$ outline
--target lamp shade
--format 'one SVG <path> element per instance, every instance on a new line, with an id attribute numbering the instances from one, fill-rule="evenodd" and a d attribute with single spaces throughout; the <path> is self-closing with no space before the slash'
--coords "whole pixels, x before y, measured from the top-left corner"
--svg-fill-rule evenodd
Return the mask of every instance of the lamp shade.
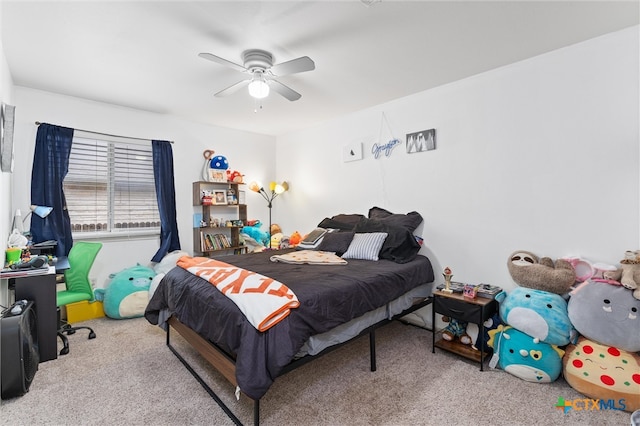
<path id="1" fill-rule="evenodd" d="M 30 208 L 33 213 L 42 218 L 46 217 L 52 212 L 53 208 L 48 206 L 31 205 Z"/>

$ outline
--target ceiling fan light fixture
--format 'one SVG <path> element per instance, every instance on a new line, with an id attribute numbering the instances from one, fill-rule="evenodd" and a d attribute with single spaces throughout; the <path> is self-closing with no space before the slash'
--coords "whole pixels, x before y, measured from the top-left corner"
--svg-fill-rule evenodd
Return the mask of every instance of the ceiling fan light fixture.
<path id="1" fill-rule="evenodd" d="M 253 97 L 257 99 L 262 99 L 268 96 L 270 89 L 268 84 L 261 78 L 257 79 L 254 79 L 249 83 L 248 88 L 249 94 Z"/>

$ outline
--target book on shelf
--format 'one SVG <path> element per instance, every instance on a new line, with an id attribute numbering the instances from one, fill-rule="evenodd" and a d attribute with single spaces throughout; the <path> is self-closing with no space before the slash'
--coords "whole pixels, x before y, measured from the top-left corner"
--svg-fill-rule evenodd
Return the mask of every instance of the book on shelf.
<path id="1" fill-rule="evenodd" d="M 51 273 L 55 273 L 55 267 L 50 265 L 44 265 L 43 267 L 30 269 L 31 268 L 17 269 L 12 269 L 8 267 L 3 268 L 0 272 L 0 278 L 3 279 L 32 276 L 41 275 L 45 275 Z"/>
<path id="2" fill-rule="evenodd" d="M 232 247 L 231 240 L 227 235 L 219 233 L 217 234 L 210 234 L 201 232 L 201 251 L 223 250 Z"/>
<path id="3" fill-rule="evenodd" d="M 219 247 L 214 237 L 210 234 L 206 234 L 205 237 L 207 239 L 210 249 L 210 250 L 214 250 L 219 249 Z"/>
<path id="4" fill-rule="evenodd" d="M 194 213 L 193 216 L 193 226 L 194 228 L 198 228 L 201 227 L 202 223 L 203 215 L 202 213 Z"/>

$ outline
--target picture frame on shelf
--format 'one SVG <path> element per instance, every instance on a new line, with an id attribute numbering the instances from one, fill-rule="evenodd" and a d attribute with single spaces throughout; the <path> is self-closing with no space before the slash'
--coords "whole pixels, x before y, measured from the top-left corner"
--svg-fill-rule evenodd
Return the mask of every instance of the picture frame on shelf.
<path id="1" fill-rule="evenodd" d="M 224 190 L 216 190 L 214 191 L 213 192 L 213 198 L 212 200 L 214 205 L 228 205 L 227 200 L 226 191 Z"/>
<path id="2" fill-rule="evenodd" d="M 209 170 L 210 180 L 211 182 L 226 183 L 227 179 L 226 170 L 219 170 L 211 169 Z"/>

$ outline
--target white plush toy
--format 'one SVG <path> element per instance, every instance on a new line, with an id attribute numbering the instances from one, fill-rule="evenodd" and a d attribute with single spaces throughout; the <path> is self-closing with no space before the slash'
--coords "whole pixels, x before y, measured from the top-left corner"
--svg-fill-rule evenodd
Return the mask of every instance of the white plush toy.
<path id="1" fill-rule="evenodd" d="M 150 285 L 149 292 L 149 300 L 150 300 L 160 282 L 167 272 L 176 266 L 178 259 L 183 256 L 189 256 L 189 253 L 179 250 L 177 250 L 167 254 L 161 261 L 156 264 L 153 268 L 157 275 L 153 279 Z"/>

